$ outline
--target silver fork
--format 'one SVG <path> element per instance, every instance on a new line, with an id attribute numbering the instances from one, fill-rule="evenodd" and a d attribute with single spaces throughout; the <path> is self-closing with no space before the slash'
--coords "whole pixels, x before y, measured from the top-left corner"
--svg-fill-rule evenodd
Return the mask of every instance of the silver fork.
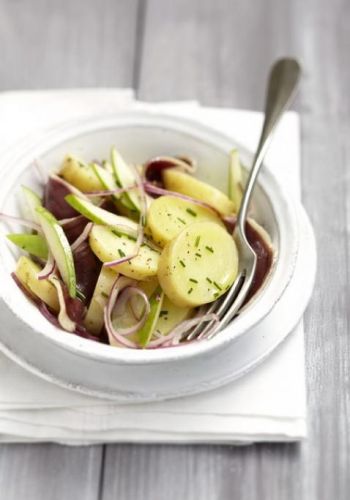
<path id="1" fill-rule="evenodd" d="M 206 338 L 210 339 L 222 329 L 237 315 L 247 296 L 252 285 L 256 269 L 257 261 L 256 255 L 248 241 L 245 231 L 245 226 L 248 210 L 256 180 L 274 132 L 281 117 L 290 104 L 295 94 L 301 71 L 299 64 L 295 59 L 284 58 L 277 61 L 273 66 L 270 72 L 266 98 L 264 123 L 258 145 L 248 179 L 246 184 L 233 235 L 239 252 L 239 266 L 237 278 L 228 292 L 218 301 L 211 304 L 206 312 L 216 313 L 219 319 L 218 324 L 213 321 L 207 323 L 205 327 L 199 323 L 187 336 L 186 340 Z"/>

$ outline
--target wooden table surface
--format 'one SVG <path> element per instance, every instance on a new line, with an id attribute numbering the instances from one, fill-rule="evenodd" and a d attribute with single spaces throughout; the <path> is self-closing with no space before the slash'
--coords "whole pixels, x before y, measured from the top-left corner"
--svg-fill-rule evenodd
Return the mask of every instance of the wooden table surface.
<path id="1" fill-rule="evenodd" d="M 247 109 L 261 109 L 268 66 L 276 58 L 286 54 L 299 57 L 304 69 L 304 78 L 297 106 L 302 122 L 303 199 L 316 229 L 319 251 L 319 270 L 315 293 L 306 316 L 306 351 L 309 427 L 309 439 L 301 444 L 266 444 L 242 447 L 210 446 L 168 446 L 114 445 L 71 448 L 57 445 L 5 445 L 0 447 L 0 500 L 80 499 L 157 500 L 224 500 L 228 499 L 257 500 L 337 500 L 349 498 L 350 485 L 349 378 L 349 246 L 350 176 L 346 173 L 350 156 L 350 0 L 59 0 L 0 0 L 0 90 L 93 86 L 134 87 L 139 98 L 150 100 L 196 98 L 209 105 L 226 105 Z"/>

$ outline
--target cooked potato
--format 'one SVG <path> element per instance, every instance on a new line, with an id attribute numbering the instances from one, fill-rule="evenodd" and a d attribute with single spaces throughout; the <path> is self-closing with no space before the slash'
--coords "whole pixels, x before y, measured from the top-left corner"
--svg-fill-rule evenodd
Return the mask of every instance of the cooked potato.
<path id="1" fill-rule="evenodd" d="M 155 331 L 164 335 L 168 334 L 173 328 L 183 321 L 191 317 L 194 312 L 194 308 L 183 307 L 179 307 L 172 303 L 168 297 L 164 296 L 162 307 L 160 313 L 155 329 Z"/>
<path id="2" fill-rule="evenodd" d="M 235 205 L 226 195 L 216 188 L 210 185 L 176 169 L 173 168 L 164 170 L 163 175 L 163 179 L 165 186 L 168 190 L 175 191 L 207 203 L 214 207 L 217 211 L 224 215 L 232 214 L 235 210 Z"/>
<path id="3" fill-rule="evenodd" d="M 226 291 L 232 284 L 237 276 L 238 264 L 238 252 L 234 241 L 227 231 L 217 224 L 210 222 L 202 222 L 193 224 L 182 231 L 176 238 L 166 245 L 159 260 L 158 279 L 165 293 L 174 304 L 180 307 L 193 307 L 214 301 Z"/>
<path id="4" fill-rule="evenodd" d="M 113 285 L 118 276 L 118 275 L 114 270 L 104 267 L 102 267 L 90 304 L 84 320 L 84 324 L 89 331 L 95 335 L 99 335 L 103 327 L 104 321 L 104 308 L 106 305 Z"/>
<path id="5" fill-rule="evenodd" d="M 124 235 L 120 235 L 112 228 L 106 226 L 94 225 L 90 233 L 89 240 L 91 248 L 97 257 L 103 262 L 109 262 L 132 254 L 135 249 L 135 241 Z M 157 275 L 159 256 L 158 252 L 143 244 L 141 247 L 138 255 L 130 261 L 114 266 L 113 269 L 122 274 L 136 280 L 145 280 Z"/>
<path id="6" fill-rule="evenodd" d="M 91 165 L 88 164 L 71 155 L 67 155 L 64 160 L 62 167 L 60 171 L 60 175 L 68 182 L 83 192 L 93 191 L 103 189 L 103 186 L 97 175 L 95 173 Z M 102 169 L 102 167 L 97 166 L 94 168 Z"/>
<path id="7" fill-rule="evenodd" d="M 153 240 L 162 247 L 164 246 L 175 237 L 186 227 L 196 222 L 205 221 L 212 221 L 224 227 L 224 224 L 215 212 L 211 210 L 182 199 L 172 196 L 162 196 L 153 201 L 150 206 L 147 216 L 147 225 L 151 233 Z"/>
<path id="8" fill-rule="evenodd" d="M 23 284 L 27 288 L 49 306 L 49 307 L 58 312 L 60 308 L 56 288 L 47 280 L 39 280 L 37 276 L 41 269 L 37 264 L 32 261 L 28 256 L 21 256 L 18 260 L 15 273 L 17 277 Z"/>

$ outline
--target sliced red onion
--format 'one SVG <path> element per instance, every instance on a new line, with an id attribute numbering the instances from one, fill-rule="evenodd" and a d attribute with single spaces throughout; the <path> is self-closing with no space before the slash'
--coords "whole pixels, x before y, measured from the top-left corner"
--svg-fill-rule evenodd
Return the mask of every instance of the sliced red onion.
<path id="1" fill-rule="evenodd" d="M 190 159 L 183 157 L 160 156 L 153 158 L 146 163 L 144 167 L 144 177 L 149 181 L 155 181 L 161 183 L 162 179 L 162 172 L 167 169 L 177 167 L 184 171 L 188 173 L 194 173 L 195 169 L 195 163 Z"/>
<path id="2" fill-rule="evenodd" d="M 17 223 L 35 230 L 40 233 L 42 232 L 41 227 L 38 223 L 25 219 L 18 217 L 13 216 L 2 213 L 0 213 L 0 220 L 2 220 L 5 222 L 12 222 Z"/>
<path id="3" fill-rule="evenodd" d="M 67 190 L 71 191 L 69 192 L 76 195 L 83 199 L 88 200 L 84 193 L 79 190 L 74 186 L 62 178 L 55 174 L 51 174 L 50 177 L 63 186 L 65 186 Z"/>
<path id="4" fill-rule="evenodd" d="M 40 280 L 44 280 L 49 278 L 56 270 L 56 264 L 53 256 L 51 252 L 49 250 L 48 257 L 48 258 L 44 267 L 37 275 L 37 279 Z"/>
<path id="5" fill-rule="evenodd" d="M 138 255 L 141 246 L 143 241 L 144 235 L 144 229 L 145 219 L 147 211 L 147 203 L 144 188 L 143 182 L 137 168 L 132 165 L 130 165 L 134 172 L 135 177 L 136 181 L 136 186 L 139 190 L 140 199 L 141 205 L 137 237 L 134 251 L 131 255 L 120 258 L 113 261 L 107 262 L 103 264 L 106 267 L 112 267 L 123 263 L 131 260 Z"/>
<path id="6" fill-rule="evenodd" d="M 209 204 L 205 202 L 191 197 L 177 192 L 164 189 L 157 186 L 151 183 L 147 182 L 144 184 L 144 188 L 147 193 L 162 196 L 166 196 L 164 195 L 176 197 L 185 201 L 188 201 L 192 203 L 206 208 L 211 210 L 221 217 L 221 215 L 218 210 Z"/>
<path id="7" fill-rule="evenodd" d="M 223 216 L 222 219 L 228 231 L 232 234 L 235 228 L 235 227 L 237 220 L 237 216 L 235 215 L 231 215 L 227 216 Z"/>
<path id="8" fill-rule="evenodd" d="M 88 197 L 103 197 L 121 194 L 128 192 L 138 187 L 136 185 L 132 185 L 124 188 L 118 188 L 111 190 L 103 190 L 86 192 L 83 194 Z"/>
<path id="9" fill-rule="evenodd" d="M 150 341 L 147 348 L 154 348 L 163 346 L 171 340 L 171 345 L 176 345 L 180 342 L 183 335 L 189 330 L 200 323 L 205 322 L 213 321 L 218 322 L 219 320 L 218 316 L 213 313 L 201 315 L 196 317 L 182 322 L 178 325 L 166 335 L 162 337 L 155 340 Z"/>
<path id="10" fill-rule="evenodd" d="M 57 276 L 50 276 L 50 281 L 55 287 L 57 291 L 58 298 L 60 307 L 60 310 L 58 314 L 58 320 L 61 327 L 65 330 L 71 333 L 75 331 L 76 327 L 76 323 L 70 319 L 67 312 L 66 305 L 63 288 L 61 283 Z"/>
<path id="11" fill-rule="evenodd" d="M 116 320 L 115 315 L 119 316 L 123 314 L 123 308 L 125 312 L 125 306 L 132 297 L 139 296 L 143 299 L 145 306 L 144 310 L 140 318 L 138 318 L 138 321 L 130 327 L 124 328 L 118 330 L 119 334 L 125 336 L 135 333 L 143 326 L 150 311 L 150 305 L 149 300 L 147 296 L 144 291 L 140 289 L 135 286 L 126 287 L 120 295 L 120 299 L 116 301 L 115 306 L 113 310 L 112 317 L 112 321 Z"/>
<path id="12" fill-rule="evenodd" d="M 86 218 L 82 215 L 79 215 L 74 217 L 63 219 L 58 220 L 58 223 L 62 226 L 66 225 L 73 222 L 77 222 L 77 221 L 85 219 Z"/>
<path id="13" fill-rule="evenodd" d="M 138 348 L 137 344 L 119 333 L 114 327 L 112 321 L 112 315 L 115 304 L 119 294 L 122 290 L 128 286 L 134 285 L 135 281 L 125 277 L 119 276 L 116 280 L 113 286 L 106 306 L 104 309 L 104 321 L 107 332 L 109 336 L 113 338 L 118 342 L 123 345 L 130 348 Z"/>
<path id="14" fill-rule="evenodd" d="M 73 252 L 87 239 L 90 233 L 93 226 L 93 223 L 91 222 L 87 224 L 84 229 L 80 236 L 72 243 L 71 248 Z"/>

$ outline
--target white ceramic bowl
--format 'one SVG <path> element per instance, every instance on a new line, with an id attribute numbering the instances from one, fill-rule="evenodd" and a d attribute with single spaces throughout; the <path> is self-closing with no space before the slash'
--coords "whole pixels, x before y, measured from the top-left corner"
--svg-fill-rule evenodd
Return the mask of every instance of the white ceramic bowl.
<path id="1" fill-rule="evenodd" d="M 118 349 L 92 342 L 59 330 L 49 323 L 18 289 L 9 274 L 14 270 L 17 254 L 2 237 L 0 242 L 1 294 L 7 307 L 2 307 L 1 318 L 6 327 L 1 329 L 0 340 L 2 347 L 7 353 L 38 374 L 62 385 L 88 393 L 121 401 L 149 401 L 200 392 L 225 383 L 243 373 L 262 359 L 273 347 L 270 341 L 261 346 L 262 338 L 258 328 L 271 313 L 287 291 L 295 272 L 300 241 L 299 237 L 298 204 L 290 199 L 266 167 L 261 173 L 254 196 L 255 218 L 266 228 L 272 239 L 277 255 L 271 275 L 263 289 L 239 317 L 214 339 L 169 349 L 149 350 Z M 68 151 L 88 159 L 106 157 L 112 144 L 116 145 L 126 159 L 132 162 L 142 162 L 153 156 L 164 154 L 179 154 L 193 156 L 199 164 L 198 176 L 222 189 L 226 189 L 228 153 L 232 147 L 238 146 L 245 164 L 250 164 L 250 155 L 229 138 L 195 122 L 153 113 L 128 112 L 106 117 L 72 123 L 50 130 L 36 142 L 12 151 L 11 160 L 0 166 L 3 176 L 0 198 L 0 210 L 14 215 L 19 211 L 20 183 L 38 188 L 38 181 L 30 165 L 36 156 L 49 171 L 56 169 Z"/>

